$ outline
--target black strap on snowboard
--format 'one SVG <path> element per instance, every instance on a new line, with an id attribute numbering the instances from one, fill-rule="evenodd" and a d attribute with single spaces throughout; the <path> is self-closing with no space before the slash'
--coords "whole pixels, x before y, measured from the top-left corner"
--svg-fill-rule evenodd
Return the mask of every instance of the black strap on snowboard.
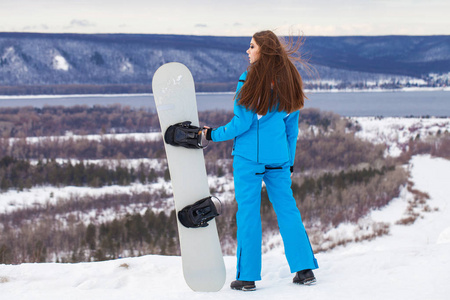
<path id="1" fill-rule="evenodd" d="M 204 227 L 208 226 L 208 221 L 219 215 L 220 215 L 217 211 L 216 207 L 210 196 L 198 201 L 191 205 L 187 206 L 178 212 L 178 218 L 182 225 L 188 228 L 195 228 Z"/>
<path id="2" fill-rule="evenodd" d="M 195 126 L 191 125 L 191 121 L 185 121 L 180 123 L 169 126 L 166 131 L 164 137 L 165 142 L 173 146 L 181 146 L 186 148 L 197 149 L 202 149 L 207 147 L 202 145 L 202 128 Z"/>

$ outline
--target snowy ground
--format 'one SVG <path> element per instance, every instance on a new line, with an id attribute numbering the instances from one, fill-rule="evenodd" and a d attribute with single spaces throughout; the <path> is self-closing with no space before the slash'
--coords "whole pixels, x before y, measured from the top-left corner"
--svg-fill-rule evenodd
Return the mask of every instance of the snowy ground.
<path id="1" fill-rule="evenodd" d="M 116 140 L 123 141 L 131 138 L 137 141 L 153 141 L 161 139 L 161 132 L 142 133 L 120 134 L 103 134 L 81 135 L 74 135 L 70 132 L 66 132 L 66 135 L 62 136 L 35 137 L 17 138 L 10 138 L 9 141 L 11 145 L 19 141 L 25 140 L 28 144 L 37 143 L 41 143 L 47 141 L 57 141 L 61 142 L 71 140 L 82 140 L 95 141 L 99 142 L 103 140 Z"/>
<path id="2" fill-rule="evenodd" d="M 448 173 L 450 169 L 450 161 L 426 156 L 412 158 L 411 165 L 411 180 L 415 183 L 414 188 L 429 194 L 428 206 L 439 210 L 425 213 L 412 225 L 407 226 L 395 224 L 403 215 L 408 199 L 400 197 L 382 210 L 373 212 L 368 218 L 391 223 L 390 235 L 360 243 L 353 243 L 317 255 L 320 267 L 315 273 L 318 281 L 317 285 L 309 287 L 294 285 L 282 252 L 282 248 L 276 248 L 263 256 L 263 268 L 262 281 L 257 283 L 257 291 L 247 293 L 230 290 L 228 286 L 234 278 L 235 257 L 225 257 L 227 272 L 227 280 L 223 289 L 217 293 L 197 293 L 190 290 L 185 283 L 182 275 L 180 258 L 151 255 L 137 258 L 129 258 L 105 262 L 69 264 L 46 263 L 42 264 L 0 265 L 0 299 L 11 300 L 43 299 L 47 300 L 72 299 L 209 299 L 309 299 L 449 299 L 450 291 L 450 197 L 450 185 L 448 185 Z"/>
<path id="3" fill-rule="evenodd" d="M 0 209 L 0 213 L 9 213 L 19 209 L 47 204 L 55 204 L 60 201 L 66 201 L 72 197 L 79 197 L 81 198 L 86 196 L 97 197 L 108 194 L 129 194 L 147 192 L 161 189 L 171 191 L 171 183 L 160 180 L 157 183 L 147 184 L 134 183 L 127 186 L 121 186 L 117 185 L 98 188 L 94 188 L 70 186 L 58 187 L 51 186 L 31 188 L 31 189 L 20 192 L 14 190 L 10 190 L 1 194 Z"/>
<path id="4" fill-rule="evenodd" d="M 422 139 L 426 139 L 427 137 L 432 135 L 450 133 L 450 118 L 403 118 L 389 117 L 385 118 L 369 117 L 350 117 L 349 120 L 358 125 L 361 126 L 361 130 L 356 133 L 356 137 L 369 141 L 375 144 L 385 144 L 387 148 L 386 151 L 386 155 L 395 157 L 400 155 L 407 145 L 410 139 L 415 139 L 418 135 Z"/>

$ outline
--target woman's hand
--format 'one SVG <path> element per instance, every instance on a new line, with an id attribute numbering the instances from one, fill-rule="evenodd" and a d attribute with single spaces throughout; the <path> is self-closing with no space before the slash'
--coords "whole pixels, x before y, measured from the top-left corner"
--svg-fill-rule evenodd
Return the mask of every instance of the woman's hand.
<path id="1" fill-rule="evenodd" d="M 202 145 L 207 145 L 208 143 L 211 139 L 210 132 L 208 132 L 212 129 L 208 126 L 204 126 L 202 130 L 202 136 L 201 141 L 202 139 Z"/>
<path id="2" fill-rule="evenodd" d="M 207 126 L 202 127 L 204 128 L 202 131 L 202 133 L 205 139 L 211 140 L 209 139 L 208 138 L 208 131 L 211 130 L 211 127 Z"/>

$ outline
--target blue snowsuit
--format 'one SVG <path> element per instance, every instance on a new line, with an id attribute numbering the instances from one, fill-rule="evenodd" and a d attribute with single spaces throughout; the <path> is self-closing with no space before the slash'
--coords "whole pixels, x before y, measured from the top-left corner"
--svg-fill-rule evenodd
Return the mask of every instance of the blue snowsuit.
<path id="1" fill-rule="evenodd" d="M 235 195 L 238 206 L 236 217 L 237 221 L 237 280 L 252 281 L 261 280 L 261 253 L 262 233 L 260 212 L 262 180 L 264 180 L 269 198 L 275 210 L 284 245 L 286 257 L 292 273 L 306 269 L 317 269 L 318 265 L 313 252 L 291 189 L 291 174 L 290 169 L 294 162 L 298 131 L 299 110 L 290 114 L 286 112 L 270 111 L 265 116 L 260 116 L 238 104 L 237 96 L 234 105 L 234 116 L 228 124 L 212 130 L 211 139 L 216 142 L 234 139 L 233 156 Z M 247 71 L 241 75 L 237 88 L 236 96 L 246 79 Z"/>

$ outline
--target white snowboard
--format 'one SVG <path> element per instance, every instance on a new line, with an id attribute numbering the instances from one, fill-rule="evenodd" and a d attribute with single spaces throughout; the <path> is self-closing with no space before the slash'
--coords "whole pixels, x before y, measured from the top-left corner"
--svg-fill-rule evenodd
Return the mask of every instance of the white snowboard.
<path id="1" fill-rule="evenodd" d="M 226 275 L 224 263 L 215 220 L 208 221 L 208 227 L 198 228 L 186 228 L 177 220 L 182 260 L 183 272 L 186 282 L 192 290 L 209 292 L 218 291 L 223 287 Z M 196 98 L 193 78 L 188 68 L 181 63 L 167 63 L 159 68 L 154 75 L 152 83 L 153 93 L 163 136 L 168 126 L 185 121 L 191 121 L 193 126 L 199 126 Z M 189 149 L 182 147 L 177 147 L 164 143 L 173 189 L 176 212 L 191 204 L 210 195 L 203 153 L 202 149 Z"/>

